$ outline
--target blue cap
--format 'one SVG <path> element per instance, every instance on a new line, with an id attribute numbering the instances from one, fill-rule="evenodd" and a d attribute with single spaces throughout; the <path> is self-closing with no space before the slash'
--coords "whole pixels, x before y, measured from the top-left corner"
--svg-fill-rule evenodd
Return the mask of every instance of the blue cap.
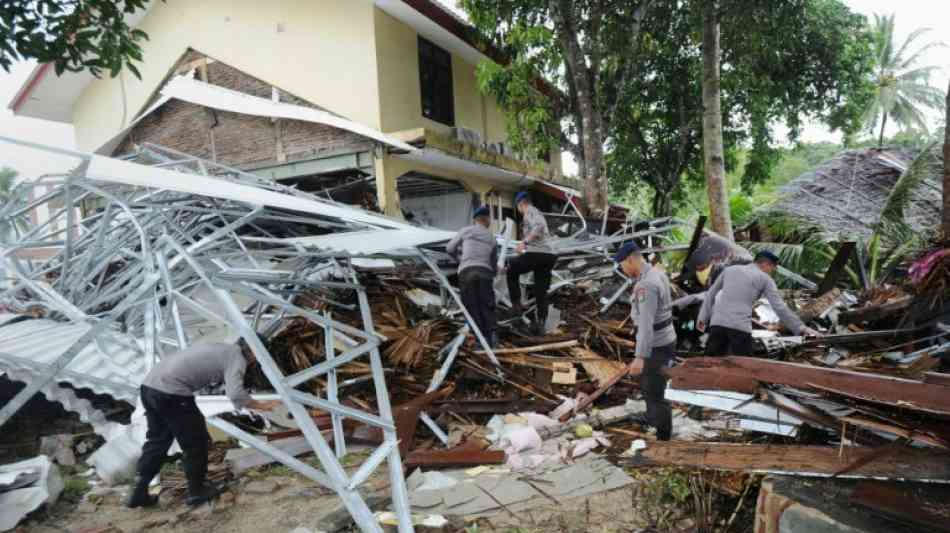
<path id="1" fill-rule="evenodd" d="M 619 263 L 623 261 L 632 254 L 640 252 L 641 250 L 634 241 L 627 241 L 617 252 L 613 258 L 614 262 Z"/>
<path id="2" fill-rule="evenodd" d="M 517 193 L 515 197 L 515 204 L 516 206 L 522 202 L 523 201 L 529 201 L 530 203 L 530 198 L 529 193 L 525 191 L 520 191 L 522 192 Z"/>
<path id="3" fill-rule="evenodd" d="M 477 208 L 473 213 L 473 218 L 485 216 L 490 216 L 490 211 L 488 206 L 484 205 Z"/>
<path id="4" fill-rule="evenodd" d="M 767 260 L 775 265 L 779 265 L 780 261 L 778 256 L 772 252 L 767 250 L 757 252 L 754 258 L 754 262 L 758 262 L 763 260 Z"/>

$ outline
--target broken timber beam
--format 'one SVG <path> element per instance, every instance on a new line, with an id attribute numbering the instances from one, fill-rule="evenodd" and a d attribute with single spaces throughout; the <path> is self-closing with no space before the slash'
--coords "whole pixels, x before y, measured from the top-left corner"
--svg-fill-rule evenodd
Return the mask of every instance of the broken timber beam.
<path id="1" fill-rule="evenodd" d="M 591 405 L 601 396 L 632 371 L 634 362 L 631 362 L 618 371 L 614 376 L 608 379 L 597 389 L 589 395 L 578 402 L 574 409 L 560 416 L 558 420 L 563 423 L 567 421 L 577 414 L 581 412 Z"/>
<path id="2" fill-rule="evenodd" d="M 666 442 L 654 441 L 631 460 L 636 464 L 647 465 L 673 465 L 718 470 L 795 475 L 818 477 L 877 478 L 950 483 L 950 454 L 904 448 L 882 455 L 879 448 L 859 447 L 842 447 L 756 444 L 702 443 L 670 441 Z M 879 457 L 844 473 L 840 472 L 872 455 Z"/>
<path id="3" fill-rule="evenodd" d="M 681 389 L 720 390 L 729 390 L 737 392 L 754 393 L 759 382 L 810 388 L 827 391 L 857 399 L 950 416 L 950 387 L 918 381 L 866 373 L 745 357 L 705 358 L 689 358 L 684 364 L 666 371 L 666 375 L 671 378 L 673 387 Z"/>
<path id="4" fill-rule="evenodd" d="M 683 267 L 680 273 L 681 277 L 686 273 L 687 265 L 690 258 L 698 246 L 701 236 L 702 238 L 703 231 L 707 218 L 705 215 L 700 215 L 697 221 L 687 252 L 683 261 Z"/>
<path id="5" fill-rule="evenodd" d="M 507 456 L 503 450 L 479 450 L 462 446 L 446 450 L 429 449 L 423 450 L 415 450 L 408 454 L 403 464 L 409 470 L 419 467 L 436 468 L 476 466 L 490 464 L 503 464 Z"/>
<path id="6" fill-rule="evenodd" d="M 570 348 L 578 345 L 578 341 L 575 339 L 573 340 L 553 343 L 533 346 L 510 348 L 505 348 L 495 349 L 494 354 L 499 355 L 529 353 L 551 350 Z M 476 350 L 475 353 L 482 355 L 488 353 L 483 350 Z"/>
<path id="7" fill-rule="evenodd" d="M 818 287 L 816 291 L 816 296 L 821 296 L 834 288 L 840 276 L 844 271 L 847 263 L 854 251 L 856 243 L 852 241 L 841 243 L 836 254 Z"/>
<path id="8" fill-rule="evenodd" d="M 920 497 L 919 489 L 901 485 L 876 481 L 863 481 L 858 483 L 851 495 L 850 501 L 871 511 L 916 527 L 921 531 L 950 533 L 950 521 L 936 512 Z M 937 500 L 950 501 L 950 494 L 947 490 L 934 489 L 926 491 L 932 500 L 935 495 Z"/>
<path id="9" fill-rule="evenodd" d="M 427 412 L 434 415 L 446 413 L 469 414 L 503 414 L 527 411 L 539 411 L 550 407 L 550 402 L 540 400 L 474 399 L 464 400 L 444 400 L 433 403 L 431 407 L 427 408 Z"/>
<path id="10" fill-rule="evenodd" d="M 909 309 L 913 301 L 913 296 L 907 296 L 894 301 L 882 304 L 868 306 L 850 311 L 841 312 L 838 317 L 838 321 L 839 325 L 846 325 L 879 320 L 898 313 L 904 310 Z"/>

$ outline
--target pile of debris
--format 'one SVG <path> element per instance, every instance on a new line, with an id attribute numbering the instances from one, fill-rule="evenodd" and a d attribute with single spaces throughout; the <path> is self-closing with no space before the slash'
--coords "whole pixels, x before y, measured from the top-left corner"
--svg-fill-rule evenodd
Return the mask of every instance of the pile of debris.
<path id="1" fill-rule="evenodd" d="M 470 320 L 451 281 L 456 264 L 440 247 L 453 234 L 373 214 L 208 161 L 151 146 L 123 161 L 76 153 L 72 171 L 36 181 L 48 191 L 3 207 L 0 220 L 20 220 L 41 209 L 50 218 L 26 228 L 15 223 L 16 239 L 1 245 L 13 283 L 0 297 L 5 310 L 0 328 L 0 368 L 27 385 L 0 410 L 0 425 L 39 390 L 53 398 L 78 386 L 134 405 L 138 386 L 155 359 L 201 341 L 247 339 L 261 365 L 246 378 L 262 398 L 280 398 L 285 408 L 261 417 L 252 413 L 232 414 L 235 406 L 218 394 L 197 399 L 211 425 L 242 444 L 212 457 L 221 480 L 275 460 L 335 492 L 362 531 L 380 531 L 380 522 L 359 490 L 382 463 L 389 463 L 392 519 L 405 531 L 428 519 L 413 514 L 483 516 L 624 486 L 634 481 L 623 469 L 591 452 L 609 450 L 614 463 L 847 477 L 950 481 L 947 458 L 950 378 L 940 372 L 950 348 L 945 302 L 948 256 L 941 251 L 923 259 L 912 275 L 917 288 L 879 288 L 859 295 L 782 271 L 805 289 L 787 294 L 807 322 L 826 335 L 814 340 L 779 335 L 776 313 L 763 300 L 755 312 L 759 357 L 703 358 L 694 315 L 710 270 L 751 259 L 748 252 L 704 231 L 701 217 L 688 244 L 673 243 L 671 231 L 686 224 L 668 219 L 625 223 L 610 234 L 593 233 L 582 216 L 580 231 L 565 223 L 552 245 L 558 254 L 545 336 L 529 334 L 527 316 L 511 313 L 503 276 L 495 286 L 501 310 L 500 343 L 494 350 Z M 633 238 L 661 265 L 671 252 L 685 252 L 684 269 L 670 273 L 682 303 L 676 317 L 681 361 L 669 371 L 668 399 L 676 404 L 674 442 L 656 442 L 642 421 L 637 382 L 626 375 L 635 344 L 628 306 L 631 282 L 616 271 L 609 258 L 618 245 Z M 126 427 L 87 417 L 106 442 L 90 459 L 102 480 L 119 484 L 130 472 L 144 429 L 139 412 Z M 341 458 L 356 448 L 368 451 L 358 468 L 346 470 Z M 498 238 L 505 257 L 514 246 L 510 221 Z M 53 149 L 16 143 L 13 149 L 49 152 Z M 173 473 L 162 482 L 171 490 L 181 485 Z M 299 459 L 314 454 L 317 464 Z"/>

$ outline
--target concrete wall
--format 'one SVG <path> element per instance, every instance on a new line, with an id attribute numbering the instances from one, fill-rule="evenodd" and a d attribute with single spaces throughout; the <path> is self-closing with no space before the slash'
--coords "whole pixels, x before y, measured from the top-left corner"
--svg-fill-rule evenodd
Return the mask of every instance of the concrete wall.
<path id="1" fill-rule="evenodd" d="M 95 81 L 85 89 L 74 107 L 73 115 L 78 147 L 84 150 L 95 150 L 117 133 L 142 109 L 172 67 L 188 48 L 192 48 L 333 112 L 375 128 L 380 128 L 380 104 L 376 72 L 375 8 L 370 0 L 284 0 L 273 4 L 250 0 L 169 0 L 155 4 L 140 26 L 151 38 L 143 44 L 144 62 L 140 65 L 141 81 L 127 72 L 115 79 L 106 77 Z"/>

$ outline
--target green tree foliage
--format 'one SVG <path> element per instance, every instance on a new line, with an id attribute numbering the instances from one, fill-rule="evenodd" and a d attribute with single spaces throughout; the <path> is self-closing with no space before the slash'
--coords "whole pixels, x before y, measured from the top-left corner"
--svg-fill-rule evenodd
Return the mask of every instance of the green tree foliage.
<path id="1" fill-rule="evenodd" d="M 134 63 L 142 60 L 141 43 L 148 38 L 143 31 L 129 27 L 125 17 L 146 7 L 149 0 L 4 0 L 0 4 L 0 66 L 8 71 L 15 60 L 34 59 L 41 63 L 53 63 L 56 73 L 87 70 L 97 77 L 106 72 L 115 77 L 124 67 L 141 77 Z"/>
<path id="2" fill-rule="evenodd" d="M 817 120 L 850 136 L 861 128 L 861 115 L 871 97 L 871 39 L 863 17 L 852 12 L 839 0 L 766 1 L 762 0 L 725 0 L 721 1 L 722 91 L 723 127 L 727 171 L 734 174 L 737 152 L 741 147 L 749 152 L 741 173 L 745 192 L 768 179 L 783 155 L 773 139 L 772 125 L 782 121 L 790 127 L 793 139 L 805 119 Z M 643 22 L 639 54 L 640 68 L 643 73 L 623 88 L 624 106 L 614 119 L 608 165 L 611 184 L 618 193 L 647 183 L 654 191 L 653 209 L 656 214 L 668 214 L 684 194 L 683 179 L 693 181 L 702 179 L 701 111 L 701 0 L 671 1 L 654 5 Z"/>
<path id="3" fill-rule="evenodd" d="M 11 168 L 3 166 L 0 170 L 0 215 L 9 211 L 17 208 L 25 204 L 25 192 L 21 189 L 17 182 L 18 172 Z M 11 239 L 15 231 L 24 229 L 26 226 L 26 221 L 23 217 L 18 218 L 11 222 L 9 218 L 4 217 L 4 221 L 0 223 L 0 239 L 7 241 Z"/>
<path id="4" fill-rule="evenodd" d="M 923 54 L 934 47 L 945 46 L 939 42 L 918 43 L 929 32 L 930 28 L 920 28 L 910 33 L 902 44 L 898 44 L 894 36 L 895 18 L 893 14 L 889 16 L 875 15 L 873 30 L 875 63 L 873 76 L 874 88 L 873 98 L 864 115 L 864 122 L 870 133 L 879 126 L 878 146 L 883 146 L 886 125 L 890 119 L 903 130 L 928 131 L 925 109 L 943 110 L 944 101 L 943 91 L 930 85 L 930 75 L 940 67 L 919 64 Z"/>
<path id="5" fill-rule="evenodd" d="M 493 94 L 505 110 L 508 120 L 509 143 L 523 154 L 538 154 L 557 146 L 573 154 L 578 162 L 588 205 L 598 210 L 606 204 L 608 188 L 605 173 L 605 149 L 619 105 L 622 89 L 643 73 L 638 62 L 639 32 L 643 18 L 658 0 L 462 0 L 461 4 L 483 36 L 504 52 L 503 64 L 487 63 L 480 66 L 478 76 L 481 89 Z"/>

